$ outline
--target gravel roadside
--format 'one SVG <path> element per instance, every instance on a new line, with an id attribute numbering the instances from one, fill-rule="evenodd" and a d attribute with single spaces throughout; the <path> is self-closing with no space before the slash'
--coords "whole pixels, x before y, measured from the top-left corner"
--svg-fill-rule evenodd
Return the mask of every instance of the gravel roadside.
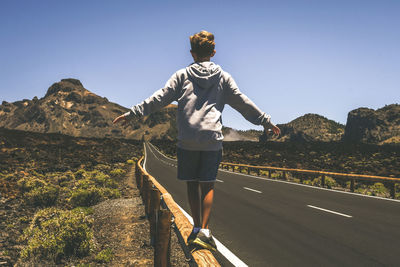
<path id="1" fill-rule="evenodd" d="M 97 247 L 103 249 L 110 248 L 113 252 L 114 256 L 112 261 L 103 266 L 153 266 L 154 249 L 150 244 L 149 222 L 144 216 L 145 212 L 144 207 L 137 188 L 134 177 L 134 168 L 131 169 L 121 185 L 123 198 L 104 201 L 93 207 L 94 211 L 93 215 L 94 221 L 94 236 Z M 171 266 L 189 266 L 175 233 L 171 228 Z"/>

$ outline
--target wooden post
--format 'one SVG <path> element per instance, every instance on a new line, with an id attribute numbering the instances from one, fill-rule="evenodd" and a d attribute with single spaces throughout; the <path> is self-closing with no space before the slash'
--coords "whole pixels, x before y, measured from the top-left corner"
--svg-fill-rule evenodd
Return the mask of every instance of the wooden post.
<path id="1" fill-rule="evenodd" d="M 300 180 L 300 183 L 303 184 L 304 177 L 302 173 L 301 172 L 299 176 Z"/>
<path id="2" fill-rule="evenodd" d="M 149 216 L 150 212 L 150 203 L 151 193 L 152 183 L 148 177 L 146 175 L 146 181 L 144 191 L 144 197 L 145 211 L 147 216 Z"/>
<path id="3" fill-rule="evenodd" d="M 322 174 L 321 179 L 321 186 L 324 187 L 325 187 L 325 176 L 326 175 Z"/>
<path id="4" fill-rule="evenodd" d="M 353 192 L 354 192 L 354 186 L 355 180 L 353 179 L 351 179 L 350 187 L 350 191 Z"/>
<path id="5" fill-rule="evenodd" d="M 249 167 L 247 167 L 247 174 L 250 175 L 250 172 L 251 168 Z"/>
<path id="6" fill-rule="evenodd" d="M 142 196 L 143 204 L 145 205 L 145 209 L 146 217 L 148 214 L 147 200 L 148 192 L 147 194 L 148 189 L 148 185 L 149 181 L 145 175 L 143 175 L 142 191 L 141 194 L 142 192 Z"/>
<path id="7" fill-rule="evenodd" d="M 136 162 L 135 171 L 136 184 L 139 189 L 139 177 L 140 173 L 138 165 L 138 162 Z"/>
<path id="8" fill-rule="evenodd" d="M 135 167 L 135 172 L 136 184 L 138 184 L 138 180 L 139 172 L 138 162 L 136 162 Z"/>
<path id="9" fill-rule="evenodd" d="M 158 221 L 156 238 L 154 256 L 154 266 L 167 267 L 171 266 L 170 261 L 170 252 L 171 224 L 172 214 L 169 210 L 163 209 L 158 211 Z"/>
<path id="10" fill-rule="evenodd" d="M 271 170 L 268 170 L 268 177 L 271 178 L 272 177 L 271 172 Z"/>
<path id="11" fill-rule="evenodd" d="M 286 171 L 284 171 L 283 170 L 282 175 L 283 180 L 286 180 L 287 176 L 286 178 Z"/>
<path id="12" fill-rule="evenodd" d="M 392 183 L 391 184 L 391 196 L 394 200 L 396 197 L 396 183 L 394 182 Z"/>
<path id="13" fill-rule="evenodd" d="M 157 230 L 158 212 L 160 209 L 160 204 L 161 196 L 160 192 L 157 188 L 153 187 L 152 189 L 151 187 L 150 202 L 149 218 L 150 220 L 150 242 L 152 246 L 155 246 L 155 242 L 156 234 Z"/>
<path id="14" fill-rule="evenodd" d="M 144 200 L 145 195 L 144 193 L 147 181 L 145 178 L 144 174 L 142 174 L 141 181 L 141 188 L 140 192 L 142 197 L 143 202 L 145 202 L 145 198 Z"/>
<path id="15" fill-rule="evenodd" d="M 242 173 L 242 166 L 239 166 L 239 173 Z"/>
<path id="16" fill-rule="evenodd" d="M 138 182 L 140 194 L 142 194 L 143 180 L 143 174 L 144 173 L 140 172 L 139 177 L 139 184 Z"/>
<path id="17" fill-rule="evenodd" d="M 260 176 L 260 169 L 257 168 L 256 170 L 257 176 Z"/>

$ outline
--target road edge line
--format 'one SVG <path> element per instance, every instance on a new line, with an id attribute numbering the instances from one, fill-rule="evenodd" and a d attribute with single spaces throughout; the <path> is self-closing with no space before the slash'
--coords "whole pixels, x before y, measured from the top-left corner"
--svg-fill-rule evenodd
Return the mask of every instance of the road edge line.
<path id="1" fill-rule="evenodd" d="M 246 264 L 241 260 L 234 254 L 216 238 L 213 236 L 215 242 L 217 246 L 217 250 L 230 262 L 235 266 L 238 267 L 248 267 L 248 265 Z M 178 207 L 190 222 L 193 226 L 193 220 L 191 216 L 181 207 L 177 204 Z"/>
<path id="2" fill-rule="evenodd" d="M 246 264 L 241 260 L 234 254 L 225 246 L 218 240 L 214 237 L 214 240 L 217 246 L 217 250 L 230 262 L 235 266 L 240 267 L 248 267 L 248 265 Z M 193 226 L 193 220 L 191 216 L 179 205 L 175 202 L 178 207 L 189 221 Z M 147 155 L 146 151 L 147 152 L 145 144 L 144 143 L 144 148 L 145 160 L 143 164 L 143 168 L 147 173 L 145 166 Z M 161 155 L 162 153 L 158 151 Z"/>

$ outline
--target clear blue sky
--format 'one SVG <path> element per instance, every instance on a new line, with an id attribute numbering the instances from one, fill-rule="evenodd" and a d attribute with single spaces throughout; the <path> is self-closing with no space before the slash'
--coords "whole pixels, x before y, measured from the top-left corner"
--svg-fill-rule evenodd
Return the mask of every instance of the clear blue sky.
<path id="1" fill-rule="evenodd" d="M 286 123 L 306 113 L 316 113 L 342 123 L 346 122 L 348 111 L 360 107 L 379 108 L 387 104 L 400 102 L 400 1 L 330 1 L 326 0 L 304 1 L 132 1 L 86 1 L 39 1 L 0 0 L 0 101 L 5 100 L 10 102 L 36 96 L 43 97 L 49 86 L 63 78 L 78 78 L 91 91 L 127 107 L 138 103 L 163 86 L 168 78 L 177 70 L 191 63 L 189 36 L 203 29 L 213 32 L 216 38 L 216 56 L 212 59 L 233 75 L 241 90 L 251 98 L 261 109 L 270 114 L 276 123 Z M 249 123 L 236 112 L 227 106 L 223 117 L 225 125 L 239 129 L 260 128 Z"/>

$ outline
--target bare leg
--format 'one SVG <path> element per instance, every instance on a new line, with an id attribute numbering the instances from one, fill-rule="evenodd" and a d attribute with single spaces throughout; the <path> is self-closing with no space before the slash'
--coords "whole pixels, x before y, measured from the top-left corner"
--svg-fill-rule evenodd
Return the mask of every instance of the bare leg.
<path id="1" fill-rule="evenodd" d="M 214 195 L 214 182 L 204 182 L 200 183 L 201 190 L 202 210 L 202 224 L 201 228 L 206 229 L 208 229 L 208 225 L 212 207 Z"/>
<path id="2" fill-rule="evenodd" d="M 191 182 L 187 182 L 187 190 L 189 203 L 191 210 L 192 216 L 194 223 L 194 227 L 199 227 L 201 226 L 200 221 L 200 203 L 199 186 L 199 182 L 195 181 L 189 181 Z"/>

